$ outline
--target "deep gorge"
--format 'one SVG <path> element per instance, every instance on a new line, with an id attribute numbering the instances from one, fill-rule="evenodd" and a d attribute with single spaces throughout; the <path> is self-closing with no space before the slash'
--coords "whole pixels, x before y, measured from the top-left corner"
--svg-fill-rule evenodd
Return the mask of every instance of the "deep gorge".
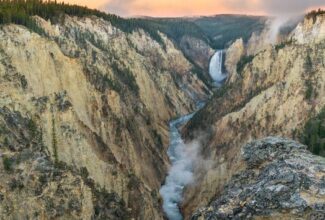
<path id="1" fill-rule="evenodd" d="M 267 44 L 269 18 L 256 16 L 226 15 L 186 18 L 123 18 L 91 9 L 52 2 L 20 2 L 0 1 L 0 219 L 171 219 L 273 219 L 324 219 L 324 158 L 309 153 L 308 149 L 321 155 L 323 151 L 323 118 L 325 74 L 325 20 L 323 11 L 312 11 L 298 24 L 280 36 L 275 44 Z"/>

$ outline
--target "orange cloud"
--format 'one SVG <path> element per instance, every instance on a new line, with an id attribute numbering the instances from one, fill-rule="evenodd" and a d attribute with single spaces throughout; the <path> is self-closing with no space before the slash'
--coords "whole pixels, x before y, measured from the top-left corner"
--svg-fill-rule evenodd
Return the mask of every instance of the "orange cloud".
<path id="1" fill-rule="evenodd" d="M 136 15 L 159 16 L 182 16 L 205 15 L 209 15 L 223 13 L 247 13 L 253 14 L 262 13 L 259 11 L 246 11 L 239 9 L 235 8 L 231 8 L 224 4 L 225 1 L 233 1 L 231 0 L 98 0 L 94 1 L 84 0 L 64 0 L 64 2 L 72 4 L 77 4 L 83 6 L 87 6 L 91 8 L 95 8 L 122 15 Z M 257 0 L 251 0 L 253 2 Z"/>
<path id="2" fill-rule="evenodd" d="M 183 16 L 206 15 L 210 15 L 224 13 L 239 13 L 243 14 L 247 13 L 252 14 L 261 14 L 263 11 L 256 9 L 252 10 L 248 10 L 248 7 L 239 7 L 245 4 L 252 6 L 254 6 L 255 2 L 260 0 L 242 0 L 238 7 L 235 7 L 227 2 L 235 1 L 233 0 L 107 0 L 107 6 L 102 8 L 110 12 L 125 15 L 136 15 L 159 16 Z M 236 1 L 238 4 L 238 0 L 235 0 Z"/>
<path id="3" fill-rule="evenodd" d="M 110 1 L 106 0 L 95 0 L 97 1 L 91 0 L 64 0 L 64 2 L 71 4 L 75 4 L 83 6 L 86 6 L 90 8 L 99 8 L 108 3 Z"/>
<path id="4" fill-rule="evenodd" d="M 182 16 L 209 15 L 224 13 L 251 14 L 260 14 L 295 13 L 300 13 L 308 8 L 314 8 L 324 4 L 324 0 L 247 0 L 95 0 L 65 0 L 65 2 L 74 4 L 85 5 L 91 8 L 96 8 L 120 15 L 129 16 L 136 15 L 159 16 L 163 17 Z"/>

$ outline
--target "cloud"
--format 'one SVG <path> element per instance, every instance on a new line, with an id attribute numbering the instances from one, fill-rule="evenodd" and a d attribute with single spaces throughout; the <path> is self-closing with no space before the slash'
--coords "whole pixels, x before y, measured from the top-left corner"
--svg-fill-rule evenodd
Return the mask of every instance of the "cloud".
<path id="1" fill-rule="evenodd" d="M 140 15 L 155 16 L 168 16 L 166 17 L 179 16 L 203 15 L 221 13 L 225 8 L 221 5 L 219 0 L 187 0 L 186 4 L 184 4 L 184 0 L 154 0 L 150 1 L 146 0 L 109 0 L 103 9 L 109 12 L 118 14 L 124 16 Z"/>
<path id="2" fill-rule="evenodd" d="M 86 6 L 92 8 L 99 8 L 104 5 L 108 3 L 107 2 L 110 0 L 98 0 L 94 1 L 86 0 L 62 0 L 66 3 L 73 4 L 77 4 L 82 6 Z M 60 2 L 59 0 L 58 2 Z"/>
<path id="3" fill-rule="evenodd" d="M 208 15 L 224 13 L 256 14 L 280 15 L 287 14 L 296 14 L 301 13 L 310 8 L 325 7 L 325 3 L 324 0 L 185 0 L 187 1 L 181 0 L 98 0 L 94 1 L 84 0 L 65 0 L 65 2 L 75 4 L 86 5 L 92 8 L 98 8 L 113 13 L 125 16 L 137 15 L 160 16 L 180 16 L 203 15 Z"/>
<path id="4" fill-rule="evenodd" d="M 230 10 L 238 10 L 240 9 L 244 11 L 253 12 L 263 12 L 263 14 L 274 16 L 291 16 L 301 14 L 308 10 L 312 8 L 324 7 L 325 5 L 324 0 L 223 0 L 219 3 L 224 5 Z"/>
<path id="5" fill-rule="evenodd" d="M 321 8 L 325 6 L 325 0 L 222 0 L 222 4 L 226 5 L 227 9 L 237 10 L 242 9 L 243 11 L 250 12 L 259 11 L 265 14 L 274 17 L 269 27 L 268 43 L 276 43 L 277 36 L 280 28 L 289 23 L 299 21 L 299 17 L 304 13 L 309 10 L 317 8 Z"/>
<path id="6" fill-rule="evenodd" d="M 311 8 L 320 7 L 324 6 L 325 4 L 324 0 L 259 0 L 261 6 L 266 12 L 267 13 L 271 15 L 276 15 L 280 16 L 285 15 L 292 15 L 290 16 L 301 14 L 305 12 L 307 10 Z"/>
<path id="7" fill-rule="evenodd" d="M 152 1 L 144 0 L 108 0 L 108 1 L 104 8 L 105 9 L 110 12 L 122 15 L 130 15 L 171 16 L 205 15 L 209 14 L 226 13 L 260 14 L 277 15 L 289 15 L 300 14 L 311 8 L 313 8 L 325 6 L 324 0 L 199 0 L 201 1 L 193 0 L 187 0 L 186 4 L 184 4 L 184 0 L 150 0 Z"/>
<path id="8" fill-rule="evenodd" d="M 280 0 L 269 0 L 261 2 L 261 7 L 263 7 L 267 14 L 269 14 L 275 17 L 272 22 L 270 26 L 270 32 L 269 39 L 271 43 L 276 43 L 276 39 L 279 32 L 280 28 L 286 25 L 291 22 L 298 20 L 298 17 L 311 8 L 315 8 L 322 7 L 322 5 L 325 5 L 324 0 L 286 0 L 288 1 Z"/>
<path id="9" fill-rule="evenodd" d="M 137 1 L 135 0 L 112 0 L 105 4 L 104 9 L 109 12 L 120 15 L 125 16 L 130 15 L 128 14 L 132 13 L 132 5 Z"/>

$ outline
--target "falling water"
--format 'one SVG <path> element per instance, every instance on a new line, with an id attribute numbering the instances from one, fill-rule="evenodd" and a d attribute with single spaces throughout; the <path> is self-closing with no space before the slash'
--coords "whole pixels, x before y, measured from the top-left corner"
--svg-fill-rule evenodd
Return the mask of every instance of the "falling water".
<path id="1" fill-rule="evenodd" d="M 209 67 L 209 73 L 211 77 L 215 83 L 219 84 L 224 80 L 226 79 L 227 75 L 223 73 L 223 64 L 224 52 L 225 51 L 221 50 L 216 51 L 216 52 L 211 59 Z"/>

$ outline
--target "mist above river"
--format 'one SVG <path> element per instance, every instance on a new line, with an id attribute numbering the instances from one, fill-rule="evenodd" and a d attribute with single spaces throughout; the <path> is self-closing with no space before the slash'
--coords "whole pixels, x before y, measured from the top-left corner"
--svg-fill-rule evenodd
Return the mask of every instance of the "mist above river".
<path id="1" fill-rule="evenodd" d="M 178 127 L 182 125 L 192 118 L 193 114 L 188 115 L 184 116 L 170 123 L 170 146 L 168 152 L 168 154 L 172 164 L 167 177 L 165 183 L 160 190 L 160 193 L 163 199 L 163 208 L 169 220 L 182 220 L 183 218 L 181 213 L 179 209 L 179 205 L 182 200 L 182 195 L 184 187 L 194 181 L 194 177 L 193 172 L 194 165 L 197 160 L 199 156 L 199 152 L 200 146 L 198 141 L 191 142 L 189 145 L 184 143 L 178 130 Z"/>

